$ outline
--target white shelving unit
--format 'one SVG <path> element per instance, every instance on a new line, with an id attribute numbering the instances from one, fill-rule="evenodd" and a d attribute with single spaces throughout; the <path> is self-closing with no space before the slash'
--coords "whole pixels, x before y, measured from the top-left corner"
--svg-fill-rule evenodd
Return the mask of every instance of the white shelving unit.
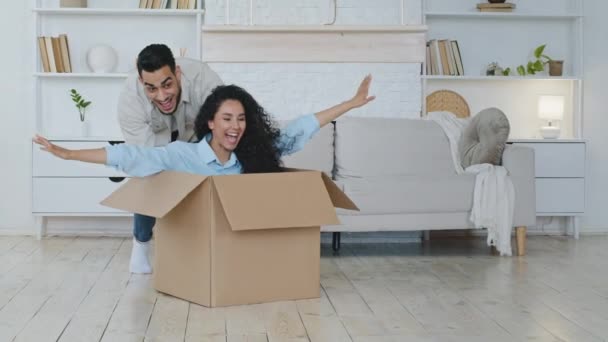
<path id="1" fill-rule="evenodd" d="M 581 138 L 583 133 L 582 121 L 583 63 L 583 18 L 582 0 L 547 0 L 523 1 L 511 0 L 518 7 L 512 12 L 478 12 L 475 5 L 486 0 L 423 0 L 422 13 L 423 23 L 429 27 L 428 39 L 449 39 L 458 41 L 465 72 L 465 76 L 423 75 L 423 99 L 434 90 L 450 89 L 464 96 L 470 104 L 473 113 L 490 106 L 501 108 L 508 115 L 512 125 L 512 135 L 516 138 L 537 138 L 537 128 L 541 126 L 541 121 L 536 118 L 536 98 L 542 94 L 554 94 L 565 95 L 567 108 L 562 126 L 565 138 Z M 519 76 L 516 71 L 517 65 L 524 65 L 531 59 L 534 48 L 547 43 L 545 54 L 557 59 L 565 59 L 563 76 L 553 77 L 545 73 L 533 75 Z M 485 69 L 490 62 L 498 62 L 502 68 L 511 67 L 511 76 L 485 76 Z"/>
<path id="2" fill-rule="evenodd" d="M 36 52 L 34 74 L 34 91 L 36 131 L 44 135 L 77 137 L 80 133 L 78 114 L 72 103 L 68 93 L 69 89 L 75 88 L 88 100 L 92 100 L 92 105 L 86 109 L 91 131 L 82 137 L 90 135 L 100 137 L 121 135 L 115 116 L 118 96 L 121 88 L 130 70 L 134 69 L 136 55 L 142 48 L 151 43 L 164 43 L 171 47 L 177 55 L 180 48 L 186 48 L 186 57 L 201 59 L 201 28 L 204 12 L 201 1 L 197 2 L 197 10 L 149 9 L 138 9 L 139 1 L 133 0 L 88 0 L 89 8 L 59 8 L 59 0 L 31 0 L 35 20 L 35 36 L 32 40 Z M 37 36 L 56 36 L 63 33 L 67 34 L 73 73 L 42 73 Z M 112 73 L 96 74 L 89 70 L 86 63 L 86 53 L 92 47 L 100 44 L 113 46 L 118 56 L 118 65 Z M 129 32 L 128 39 L 123 39 L 125 32 Z"/>
<path id="3" fill-rule="evenodd" d="M 426 11 L 425 14 L 426 18 L 474 18 L 516 20 L 520 19 L 525 20 L 533 19 L 537 20 L 549 20 L 574 19 L 582 17 L 580 14 L 557 13 L 533 13 L 535 12 L 526 13 L 510 12 L 512 13 L 492 12 L 480 12 L 474 11 L 452 12 L 430 11 Z"/>
<path id="4" fill-rule="evenodd" d="M 583 110 L 582 106 L 583 90 L 583 0 L 539 0 L 529 1 L 507 0 L 516 4 L 514 12 L 478 12 L 475 4 L 486 0 L 423 0 L 423 23 L 429 27 L 428 39 L 457 39 L 465 72 L 465 76 L 423 75 L 423 98 L 435 90 L 448 89 L 461 94 L 470 104 L 472 115 L 485 107 L 496 107 L 502 109 L 509 118 L 511 125 L 511 136 L 510 143 L 535 149 L 536 172 L 536 198 L 537 216 L 568 216 L 573 235 L 578 238 L 579 230 L 579 217 L 584 215 L 585 187 L 586 142 L 583 138 Z M 539 138 L 538 129 L 543 125 L 536 112 L 538 95 L 564 95 L 566 100 L 565 117 L 561 124 L 562 136 L 557 140 Z M 533 49 L 546 43 L 545 54 L 565 61 L 563 76 L 553 77 L 545 73 L 533 75 L 519 76 L 515 69 L 533 59 Z M 485 67 L 492 62 L 498 62 L 502 68 L 510 67 L 514 76 L 485 76 Z"/>
<path id="5" fill-rule="evenodd" d="M 33 11 L 41 14 L 70 15 L 76 15 L 80 16 L 87 15 L 101 15 L 124 16 L 148 16 L 152 15 L 163 16 L 191 16 L 199 14 L 203 14 L 204 10 L 187 10 L 165 9 L 141 9 L 137 8 L 129 9 L 95 8 L 34 8 Z"/>
<path id="6" fill-rule="evenodd" d="M 42 78 L 116 78 L 125 79 L 128 75 L 128 73 L 109 73 L 105 74 L 85 73 L 61 73 L 39 72 L 35 72 L 34 76 Z"/>
<path id="7" fill-rule="evenodd" d="M 88 0 L 88 8 L 59 8 L 59 0 L 30 0 L 35 28 L 32 40 L 36 54 L 33 59 L 34 113 L 36 132 L 64 145 L 76 148 L 96 148 L 123 140 L 116 117 L 116 108 L 119 94 L 130 70 L 135 69 L 135 59 L 140 50 L 150 43 L 163 43 L 172 48 L 177 57 L 181 47 L 186 49 L 186 57 L 201 59 L 201 29 L 204 12 L 201 1 L 197 1 L 197 10 L 138 9 L 139 0 Z M 121 174 L 102 166 L 83 167 L 71 162 L 55 163 L 33 146 L 32 212 L 38 219 L 38 233 L 44 235 L 46 216 L 126 216 L 131 214 L 110 209 L 97 204 L 99 199 L 112 192 L 125 177 Z M 55 36 L 66 33 L 68 37 L 69 51 L 73 73 L 43 73 L 37 36 Z M 117 68 L 111 73 L 93 73 L 87 67 L 86 54 L 91 47 L 102 44 L 112 46 L 118 55 Z M 89 129 L 83 133 L 78 113 L 72 102 L 69 92 L 73 87 L 92 103 L 85 113 Z"/>

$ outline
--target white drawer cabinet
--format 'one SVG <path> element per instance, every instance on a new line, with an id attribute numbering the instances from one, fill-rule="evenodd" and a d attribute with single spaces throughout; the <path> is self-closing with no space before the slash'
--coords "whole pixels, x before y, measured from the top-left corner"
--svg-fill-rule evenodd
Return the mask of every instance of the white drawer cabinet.
<path id="1" fill-rule="evenodd" d="M 40 149 L 38 145 L 34 144 L 32 152 L 33 173 L 33 177 L 122 177 L 126 176 L 113 168 L 98 164 L 85 163 L 77 161 L 68 161 L 60 159 L 47 152 Z M 102 148 L 111 144 L 106 141 L 52 141 L 62 147 L 70 149 L 89 149 Z"/>
<path id="2" fill-rule="evenodd" d="M 38 177 L 33 179 L 33 212 L 39 214 L 83 214 L 106 213 L 121 213 L 121 211 L 104 206 L 99 203 L 122 184 L 126 180 L 120 179 L 114 179 L 114 181 L 109 178 L 66 177 L 62 178 Z"/>
<path id="3" fill-rule="evenodd" d="M 576 214 L 582 214 L 584 211 L 584 205 L 585 189 L 584 178 L 536 178 L 536 209 L 539 216 L 546 214 L 550 216 L 555 213 Z"/>
<path id="4" fill-rule="evenodd" d="M 38 232 L 40 236 L 44 234 L 46 217 L 51 216 L 126 216 L 132 214 L 103 206 L 99 203 L 126 181 L 124 174 L 104 165 L 62 160 L 53 156 L 47 152 L 40 150 L 38 145 L 32 144 L 32 212 L 37 218 Z M 52 142 L 69 149 L 88 149 L 101 148 L 110 144 L 110 142 L 101 140 L 73 141 L 52 140 Z"/>
<path id="5" fill-rule="evenodd" d="M 537 216 L 570 216 L 575 237 L 578 238 L 579 230 L 578 217 L 583 215 L 585 210 L 585 181 L 586 143 L 582 140 L 536 140 L 529 139 L 525 140 L 512 140 L 511 143 L 522 146 L 533 148 L 535 152 L 536 204 Z"/>
<path id="6" fill-rule="evenodd" d="M 562 178 L 571 177 L 584 178 L 585 174 L 585 144 L 582 142 L 578 143 L 554 142 L 539 142 L 531 143 L 516 143 L 519 145 L 529 147 L 535 149 L 535 173 L 536 177 Z"/>

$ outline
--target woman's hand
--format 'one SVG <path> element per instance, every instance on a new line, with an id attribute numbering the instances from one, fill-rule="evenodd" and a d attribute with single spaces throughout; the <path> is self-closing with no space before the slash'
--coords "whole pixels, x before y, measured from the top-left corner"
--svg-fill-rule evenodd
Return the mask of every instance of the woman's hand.
<path id="1" fill-rule="evenodd" d="M 375 96 L 368 96 L 369 92 L 369 88 L 371 83 L 372 77 L 369 73 L 363 80 L 360 85 L 354 97 L 350 101 L 352 108 L 357 108 L 362 106 L 366 104 L 375 99 Z"/>
<path id="2" fill-rule="evenodd" d="M 53 144 L 44 137 L 37 135 L 33 138 L 33 142 L 41 146 L 40 149 L 48 152 L 59 158 L 64 159 L 71 159 L 70 156 L 72 151 L 68 149 L 63 148 Z"/>
<path id="3" fill-rule="evenodd" d="M 375 99 L 375 96 L 370 96 L 368 95 L 372 77 L 371 75 L 367 75 L 360 84 L 356 94 L 353 98 L 332 107 L 316 113 L 316 117 L 319 122 L 319 126 L 322 127 L 335 120 L 342 115 L 352 109 L 360 107 Z"/>

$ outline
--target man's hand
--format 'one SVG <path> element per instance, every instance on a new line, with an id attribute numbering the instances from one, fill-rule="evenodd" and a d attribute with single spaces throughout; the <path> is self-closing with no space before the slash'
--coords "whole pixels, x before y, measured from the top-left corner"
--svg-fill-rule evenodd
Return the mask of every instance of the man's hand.
<path id="1" fill-rule="evenodd" d="M 360 85 L 354 97 L 350 101 L 352 108 L 357 108 L 362 106 L 366 104 L 375 99 L 375 96 L 368 96 L 370 84 L 371 84 L 372 76 L 368 74 L 363 80 Z"/>
<path id="2" fill-rule="evenodd" d="M 40 149 L 48 152 L 59 158 L 64 159 L 71 159 L 70 155 L 72 151 L 58 146 L 53 144 L 43 137 L 39 135 L 37 135 L 33 138 L 33 142 L 41 146 Z"/>

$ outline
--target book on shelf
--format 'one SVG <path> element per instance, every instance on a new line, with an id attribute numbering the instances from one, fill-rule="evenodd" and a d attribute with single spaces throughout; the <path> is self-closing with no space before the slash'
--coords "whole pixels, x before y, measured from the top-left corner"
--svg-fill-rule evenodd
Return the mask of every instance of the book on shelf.
<path id="1" fill-rule="evenodd" d="M 39 49 L 43 70 L 45 72 L 51 72 L 49 62 L 49 56 L 48 56 L 46 47 L 45 42 L 45 38 L 43 37 L 37 37 Z"/>
<path id="2" fill-rule="evenodd" d="M 448 66 L 449 74 L 453 76 L 457 75 L 456 64 L 454 60 L 454 55 L 452 51 L 451 45 L 449 40 L 441 40 L 439 44 L 443 44 L 446 52 L 447 58 L 447 62 Z"/>
<path id="3" fill-rule="evenodd" d="M 177 5 L 177 9 L 195 9 L 196 7 L 196 0 L 170 0 L 173 1 L 178 1 Z"/>
<path id="4" fill-rule="evenodd" d="M 53 51 L 56 68 L 58 73 L 62 73 L 64 72 L 63 61 L 61 53 L 61 50 L 58 37 L 51 37 L 52 47 L 52 51 Z"/>
<path id="5" fill-rule="evenodd" d="M 60 52 L 62 59 L 63 68 L 66 73 L 72 73 L 68 44 L 67 34 L 60 34 L 58 38 L 59 40 L 60 48 Z"/>
<path id="6" fill-rule="evenodd" d="M 481 12 L 511 12 L 516 8 L 515 4 L 506 2 L 504 3 L 478 3 L 476 7 Z"/>
<path id="7" fill-rule="evenodd" d="M 425 66 L 426 66 L 425 73 L 427 75 L 432 75 L 431 63 L 430 54 L 430 46 L 429 42 L 426 43 L 426 47 Z"/>
<path id="8" fill-rule="evenodd" d="M 435 75 L 442 75 L 443 73 L 441 66 L 439 50 L 438 44 L 437 40 L 433 39 L 429 41 L 430 46 L 431 60 L 431 64 L 432 74 Z"/>
<path id="9" fill-rule="evenodd" d="M 57 69 L 54 56 L 51 37 L 46 36 L 41 38 L 45 39 L 44 40 L 45 44 L 46 54 L 48 58 L 49 64 L 49 71 L 53 73 L 57 73 Z"/>
<path id="10" fill-rule="evenodd" d="M 56 37 L 44 36 L 37 37 L 42 67 L 43 72 L 62 73 L 72 73 L 71 60 L 69 52 L 68 38 L 66 34 L 62 34 Z"/>
<path id="11" fill-rule="evenodd" d="M 441 65 L 443 73 L 441 74 L 446 75 L 450 75 L 449 63 L 447 55 L 446 46 L 444 43 L 444 40 L 439 40 L 438 43 L 440 55 Z"/>
<path id="12" fill-rule="evenodd" d="M 465 75 L 460 52 L 459 46 L 457 41 L 455 40 L 450 41 L 452 49 L 453 52 L 457 70 L 457 75 L 465 76 L 463 75 Z"/>
<path id="13" fill-rule="evenodd" d="M 457 40 L 441 39 L 432 39 L 427 42 L 427 59 L 426 57 L 427 65 L 427 75 L 439 75 L 460 76 L 464 75 L 464 71 L 461 54 Z"/>
<path id="14" fill-rule="evenodd" d="M 139 8 L 144 9 L 160 9 L 165 7 L 161 7 L 162 0 L 140 0 L 139 4 Z"/>

